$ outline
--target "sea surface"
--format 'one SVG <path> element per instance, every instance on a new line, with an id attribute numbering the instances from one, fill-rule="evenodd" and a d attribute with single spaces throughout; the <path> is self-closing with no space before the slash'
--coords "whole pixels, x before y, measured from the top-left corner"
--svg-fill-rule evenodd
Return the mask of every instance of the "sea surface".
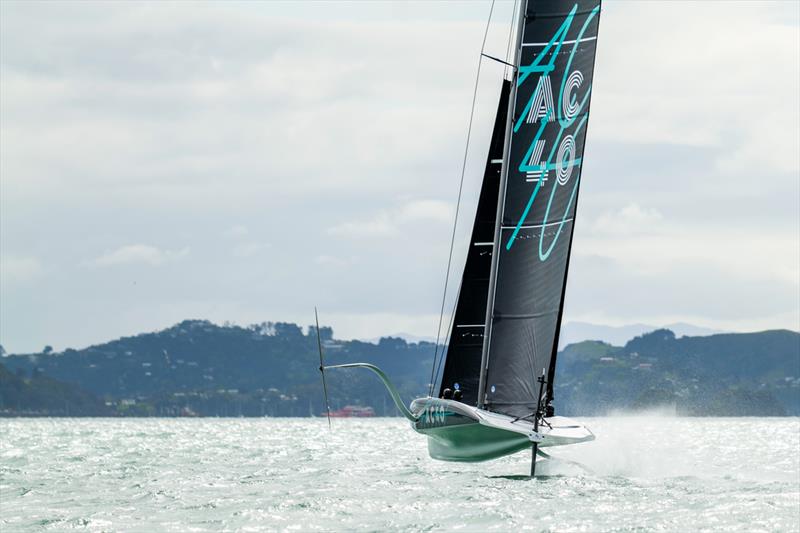
<path id="1" fill-rule="evenodd" d="M 486 463 L 469 464 L 437 462 L 427 457 L 426 438 L 413 432 L 403 419 L 334 419 L 332 432 L 323 419 L 0 419 L 0 531 L 340 531 L 702 531 L 800 531 L 800 418 L 685 418 L 652 416 L 581 419 L 598 435 L 594 442 L 549 450 L 560 458 L 538 464 L 538 478 L 528 480 L 529 452 Z"/>

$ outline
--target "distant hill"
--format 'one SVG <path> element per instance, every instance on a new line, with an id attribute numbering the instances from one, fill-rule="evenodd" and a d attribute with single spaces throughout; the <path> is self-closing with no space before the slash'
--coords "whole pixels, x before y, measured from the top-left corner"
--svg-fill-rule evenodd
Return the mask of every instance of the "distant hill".
<path id="1" fill-rule="evenodd" d="M 47 416 L 99 416 L 112 414 L 111 410 L 98 398 L 74 385 L 67 384 L 51 378 L 35 371 L 30 378 L 23 378 L 21 370 L 19 375 L 12 374 L 4 365 L 0 364 L 0 415 L 7 414 Z"/>
<path id="2" fill-rule="evenodd" d="M 671 330 L 662 329 L 636 337 L 620 347 L 597 341 L 586 341 L 568 346 L 559 359 L 555 398 L 563 397 L 562 407 L 571 412 L 598 414 L 617 409 L 642 409 L 665 405 L 674 406 L 677 412 L 685 414 L 729 416 L 748 415 L 800 415 L 800 334 L 787 330 L 677 338 Z"/>
<path id="3" fill-rule="evenodd" d="M 578 321 L 569 321 L 563 325 L 559 341 L 559 350 L 568 345 L 586 340 L 597 340 L 616 345 L 624 345 L 629 339 L 660 329 L 668 329 L 674 332 L 677 337 L 690 336 L 706 336 L 725 332 L 723 331 L 680 322 L 659 326 L 638 323 L 620 326 L 611 326 Z M 420 336 L 403 332 L 399 332 L 389 336 L 395 338 L 401 338 L 410 343 L 426 342 L 435 343 L 435 336 Z M 380 337 L 361 339 L 365 342 L 378 343 Z"/>
<path id="4" fill-rule="evenodd" d="M 568 345 L 586 340 L 597 340 L 616 345 L 624 345 L 629 339 L 660 329 L 668 329 L 675 333 L 676 337 L 691 336 L 706 336 L 720 333 L 724 331 L 696 326 L 686 323 L 675 323 L 662 326 L 656 326 L 639 323 L 621 326 L 609 326 L 577 321 L 569 321 L 563 325 L 559 341 L 559 350 Z"/>
<path id="5" fill-rule="evenodd" d="M 1 360 L 12 372 L 19 371 L 28 374 L 35 371 L 72 384 L 112 404 L 118 414 L 157 415 L 198 414 L 220 416 L 305 416 L 322 412 L 323 408 L 315 328 L 309 328 L 308 335 L 296 324 L 266 323 L 248 327 L 220 326 L 203 320 L 188 320 L 162 331 L 123 338 L 80 350 L 7 356 Z M 409 344 L 401 339 L 384 338 L 375 344 L 356 341 L 335 341 L 330 327 L 319 329 L 325 345 L 326 361 L 331 364 L 355 360 L 374 362 L 390 374 L 406 398 L 426 393 L 433 350 L 433 344 Z M 394 406 L 386 403 L 382 385 L 368 373 L 341 369 L 328 379 L 333 406 L 338 407 L 351 403 L 372 405 L 379 414 L 394 414 Z"/>
<path id="6" fill-rule="evenodd" d="M 358 340 L 375 344 L 379 342 L 381 338 L 399 338 L 404 340 L 408 343 L 417 343 L 424 342 L 432 344 L 436 342 L 436 336 L 421 336 L 403 332 L 399 332 L 383 337 L 364 338 Z"/>
<path id="7" fill-rule="evenodd" d="M 70 415 L 107 413 L 117 415 L 160 416 L 305 416 L 323 412 L 315 329 L 311 326 L 305 334 L 298 325 L 286 323 L 263 323 L 247 327 L 221 326 L 203 320 L 188 320 L 162 331 L 124 338 L 79 350 L 70 349 L 57 353 L 15 354 L 0 359 L 8 370 L 0 370 L 0 414 L 68 414 L 57 406 L 68 405 Z M 617 345 L 595 340 L 569 344 L 559 355 L 555 403 L 559 414 L 586 415 L 667 405 L 689 415 L 800 415 L 800 334 L 786 330 L 679 338 L 670 330 L 655 330 Z M 399 338 L 383 338 L 375 343 L 335 340 L 331 328 L 320 328 L 328 364 L 359 361 L 380 365 L 394 381 L 406 401 L 426 393 L 434 347 L 430 342 L 411 343 Z M 395 409 L 379 381 L 366 371 L 330 371 L 328 381 L 332 406 L 371 405 L 379 415 L 395 415 Z"/>

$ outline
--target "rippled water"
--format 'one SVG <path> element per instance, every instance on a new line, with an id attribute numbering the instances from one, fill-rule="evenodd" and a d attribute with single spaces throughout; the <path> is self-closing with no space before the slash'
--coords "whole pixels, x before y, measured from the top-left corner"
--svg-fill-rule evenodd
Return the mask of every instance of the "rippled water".
<path id="1" fill-rule="evenodd" d="M 436 462 L 427 457 L 426 442 L 401 419 L 335 420 L 332 434 L 323 419 L 0 419 L 0 531 L 81 530 L 97 531 L 344 530 L 374 531 L 458 529 L 472 531 L 526 529 L 536 531 L 687 531 L 691 530 L 800 531 L 800 418 L 689 419 L 651 416 L 585 419 L 598 437 L 596 441 L 553 450 L 554 455 L 581 463 L 585 468 L 556 460 L 538 467 L 543 476 L 532 481 L 524 478 L 531 457 L 526 452 L 488 463 L 466 464 Z"/>

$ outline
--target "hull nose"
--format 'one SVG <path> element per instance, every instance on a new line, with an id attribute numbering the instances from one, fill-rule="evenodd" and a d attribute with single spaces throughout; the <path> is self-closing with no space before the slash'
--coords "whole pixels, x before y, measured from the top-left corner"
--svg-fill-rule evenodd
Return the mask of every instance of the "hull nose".
<path id="1" fill-rule="evenodd" d="M 522 434 L 492 427 L 480 423 L 474 412 L 474 408 L 452 401 L 433 399 L 425 399 L 412 402 L 412 410 L 418 418 L 412 425 L 416 432 L 428 436 L 428 449 L 431 457 L 438 460 L 464 462 L 478 462 L 497 458 L 530 448 L 531 443 L 528 437 Z"/>

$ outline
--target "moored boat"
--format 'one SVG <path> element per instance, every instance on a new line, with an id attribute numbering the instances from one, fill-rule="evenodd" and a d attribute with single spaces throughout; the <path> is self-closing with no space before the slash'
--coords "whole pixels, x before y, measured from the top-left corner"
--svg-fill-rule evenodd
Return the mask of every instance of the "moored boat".
<path id="1" fill-rule="evenodd" d="M 362 417 L 375 417 L 375 413 L 373 408 L 369 406 L 358 406 L 348 405 L 337 410 L 327 413 L 328 416 L 338 418 L 349 418 L 353 417 L 357 418 Z M 325 412 L 320 416 L 326 416 Z"/>

